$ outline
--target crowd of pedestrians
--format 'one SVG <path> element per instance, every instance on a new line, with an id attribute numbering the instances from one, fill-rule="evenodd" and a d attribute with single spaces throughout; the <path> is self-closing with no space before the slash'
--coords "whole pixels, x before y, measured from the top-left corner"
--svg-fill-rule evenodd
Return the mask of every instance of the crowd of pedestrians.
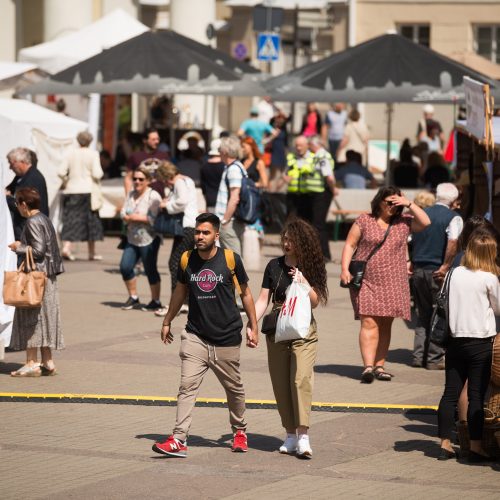
<path id="1" fill-rule="evenodd" d="M 153 445 L 155 452 L 185 458 L 193 408 L 200 385 L 208 368 L 214 372 L 226 392 L 233 438 L 232 452 L 248 451 L 244 390 L 239 365 L 243 312 L 248 320 L 245 330 L 247 347 L 258 347 L 258 322 L 269 314 L 284 312 L 288 287 L 295 281 L 308 289 L 309 330 L 304 337 L 275 342 L 275 329 L 265 331 L 270 376 L 285 436 L 280 452 L 308 459 L 313 453 L 308 431 L 319 333 L 312 310 L 328 301 L 326 264 L 331 258 L 326 225 L 327 213 L 340 181 L 346 187 L 375 186 L 375 180 L 365 167 L 369 132 L 356 108 L 347 113 L 344 105 L 336 103 L 323 119 L 313 102 L 308 105 L 299 137 L 285 157 L 286 127 L 289 118 L 264 98 L 262 106 L 253 108 L 236 135 L 225 134 L 211 143 L 204 162 L 197 138 L 189 143 L 190 158 L 199 162 L 199 180 L 207 207 L 205 211 L 198 204 L 195 179 L 171 161 L 155 129 L 145 130 L 142 150 L 130 155 L 124 180 L 126 196 L 119 215 L 123 223 L 120 270 L 128 294 L 122 310 L 141 309 L 163 317 L 161 339 L 166 345 L 174 341 L 171 324 L 180 312 L 188 314 L 180 341 L 181 374 L 175 423 L 171 435 Z M 495 315 L 500 314 L 498 275 L 498 236 L 483 218 L 464 222 L 456 210 L 459 205 L 459 191 L 446 179 L 434 173 L 429 188 L 410 201 L 397 186 L 381 187 L 371 202 L 371 211 L 358 217 L 349 231 L 341 256 L 341 284 L 349 288 L 355 319 L 360 321 L 359 342 L 362 364 L 360 382 L 369 384 L 376 380 L 390 382 L 394 375 L 385 370 L 394 317 L 410 321 L 412 295 L 417 317 L 412 367 L 446 370 L 446 385 L 439 409 L 439 436 L 441 440 L 441 461 L 455 455 L 450 442 L 455 409 L 462 400 L 460 414 L 468 420 L 471 443 L 470 462 L 490 460 L 481 444 L 484 400 L 490 376 L 492 340 L 496 334 Z M 16 240 L 8 246 L 22 259 L 31 246 L 37 269 L 47 273 L 47 285 L 41 309 L 16 309 L 11 348 L 26 351 L 26 364 L 10 374 L 16 378 L 56 374 L 51 350 L 64 348 L 56 276 L 64 272 L 63 259 L 74 260 L 72 242 L 87 241 L 89 260 L 99 260 L 94 243 L 104 237 L 98 213 L 102 199 L 99 185 L 104 173 L 98 153 L 88 149 L 93 137 L 85 132 L 77 136 L 78 145 L 65 158 L 57 171 L 62 183 L 62 250 L 49 217 L 46 182 L 36 167 L 36 154 L 22 147 L 9 152 L 8 159 L 16 178 L 7 188 Z M 286 191 L 287 217 L 280 240 L 283 256 L 271 260 L 265 268 L 260 292 L 255 305 L 248 285 L 246 247 L 253 236 L 260 238 L 264 230 L 260 212 L 249 222 L 240 213 L 251 188 L 260 193 L 270 185 L 270 166 L 280 173 L 281 188 Z M 443 280 L 452 270 L 449 301 L 451 341 L 446 349 L 433 343 L 430 334 L 432 312 Z M 425 178 L 408 140 L 401 149 L 401 163 L 393 169 L 394 178 L 417 188 Z M 428 144 L 427 164 L 443 151 L 435 146 L 443 135 L 428 106 L 418 129 L 419 142 Z M 162 303 L 158 256 L 166 235 L 173 238 L 168 264 L 171 280 L 168 305 Z M 141 303 L 137 290 L 138 268 L 143 267 L 152 294 L 148 303 Z M 335 161 L 346 164 L 337 171 Z"/>

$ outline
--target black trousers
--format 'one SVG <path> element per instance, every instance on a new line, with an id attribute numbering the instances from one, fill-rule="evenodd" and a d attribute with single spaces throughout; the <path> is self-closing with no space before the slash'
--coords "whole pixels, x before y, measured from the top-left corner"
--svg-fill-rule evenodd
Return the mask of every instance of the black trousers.
<path id="1" fill-rule="evenodd" d="M 413 287 L 413 293 L 418 316 L 418 322 L 415 330 L 415 334 L 413 356 L 414 361 L 421 362 L 424 366 L 440 363 L 444 355 L 444 349 L 438 346 L 430 341 L 430 327 L 433 309 L 440 286 L 433 277 L 433 269 L 426 269 L 415 267 L 412 277 Z"/>
<path id="2" fill-rule="evenodd" d="M 469 403 L 467 415 L 469 434 L 471 440 L 482 440 L 484 417 L 484 399 L 490 381 L 492 356 L 493 337 L 487 339 L 465 338 L 452 338 L 446 351 L 445 364 L 445 373 L 446 379 L 444 392 L 439 405 L 438 414 L 438 434 L 440 438 L 451 439 L 454 420 L 455 410 L 461 392 L 466 381 L 468 381 L 468 399 Z"/>

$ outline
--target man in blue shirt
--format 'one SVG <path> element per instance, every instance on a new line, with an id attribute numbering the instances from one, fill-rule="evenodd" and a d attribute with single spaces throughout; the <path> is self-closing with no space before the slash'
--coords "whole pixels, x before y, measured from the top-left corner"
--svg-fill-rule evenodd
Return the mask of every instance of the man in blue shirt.
<path id="1" fill-rule="evenodd" d="M 376 182 L 372 174 L 362 164 L 362 157 L 360 153 L 349 149 L 346 153 L 346 159 L 347 161 L 345 165 L 336 170 L 335 175 L 337 181 L 342 183 L 344 188 L 349 189 L 366 189 L 366 183 L 369 182 L 371 188 L 376 188 Z"/>
<path id="2" fill-rule="evenodd" d="M 250 118 L 242 122 L 238 131 L 238 136 L 248 136 L 254 139 L 261 153 L 264 153 L 264 145 L 279 134 L 279 130 L 277 130 L 267 123 L 258 119 L 259 111 L 257 107 L 252 107 L 250 114 Z"/>

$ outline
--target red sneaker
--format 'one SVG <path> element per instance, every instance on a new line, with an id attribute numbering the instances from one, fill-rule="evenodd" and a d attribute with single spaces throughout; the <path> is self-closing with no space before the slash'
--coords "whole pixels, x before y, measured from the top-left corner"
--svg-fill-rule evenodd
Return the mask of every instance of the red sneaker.
<path id="1" fill-rule="evenodd" d="M 187 447 L 186 442 L 183 442 L 177 439 L 170 435 L 164 442 L 157 442 L 152 446 L 152 450 L 156 452 L 161 454 L 183 458 L 187 457 Z"/>
<path id="2" fill-rule="evenodd" d="M 247 452 L 248 450 L 247 437 L 246 433 L 242 430 L 238 430 L 234 435 L 233 441 L 231 449 L 234 452 Z"/>

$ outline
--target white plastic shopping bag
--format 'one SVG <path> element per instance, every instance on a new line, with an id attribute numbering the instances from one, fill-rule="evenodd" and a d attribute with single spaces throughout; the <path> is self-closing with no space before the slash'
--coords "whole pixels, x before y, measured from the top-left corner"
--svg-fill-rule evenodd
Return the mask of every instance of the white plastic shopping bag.
<path id="1" fill-rule="evenodd" d="M 287 289 L 285 302 L 284 302 L 278 318 L 275 336 L 275 343 L 283 341 L 294 340 L 307 337 L 310 328 L 311 318 L 311 303 L 309 297 L 309 292 L 311 288 L 307 283 L 301 283 L 295 279 Z"/>

